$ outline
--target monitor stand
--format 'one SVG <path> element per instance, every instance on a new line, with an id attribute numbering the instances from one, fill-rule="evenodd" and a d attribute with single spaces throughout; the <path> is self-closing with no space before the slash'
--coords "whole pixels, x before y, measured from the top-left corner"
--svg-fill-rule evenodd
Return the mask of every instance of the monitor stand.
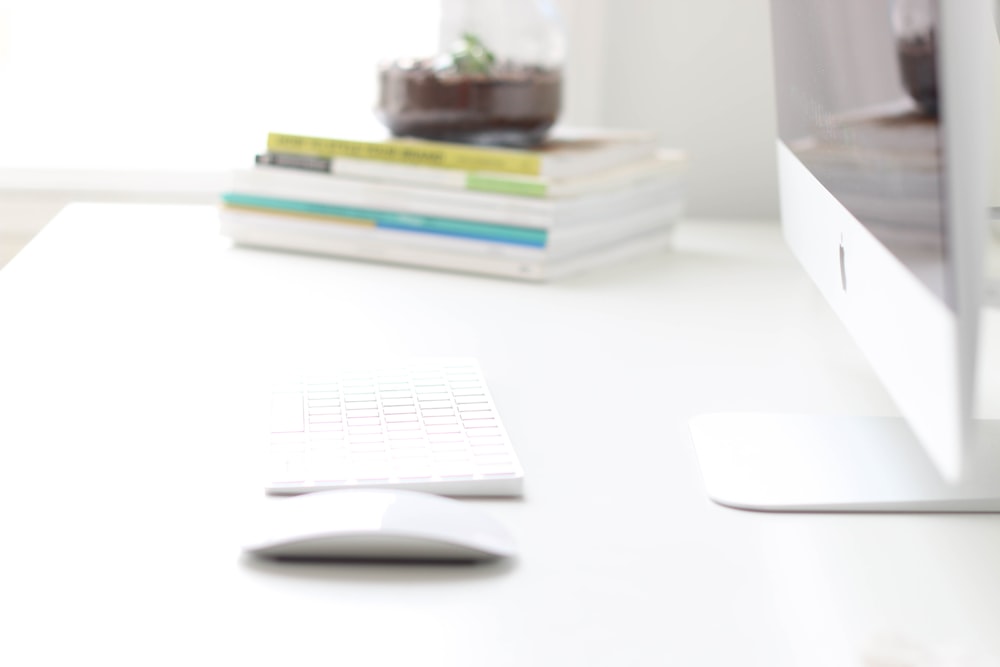
<path id="1" fill-rule="evenodd" d="M 976 421 L 981 449 L 964 462 L 968 473 L 956 484 L 943 480 L 903 419 L 875 417 L 839 417 L 742 413 L 722 413 L 699 416 L 691 420 L 691 430 L 709 498 L 720 504 L 738 509 L 792 512 L 1000 512 L 1000 421 Z"/>

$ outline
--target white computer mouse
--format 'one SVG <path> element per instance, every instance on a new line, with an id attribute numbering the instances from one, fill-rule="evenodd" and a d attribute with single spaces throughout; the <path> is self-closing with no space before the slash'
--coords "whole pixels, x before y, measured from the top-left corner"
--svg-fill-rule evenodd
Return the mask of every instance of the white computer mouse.
<path id="1" fill-rule="evenodd" d="M 418 491 L 375 489 L 344 489 L 311 493 L 268 501 L 264 513 L 252 528 L 252 534 L 244 545 L 244 550 L 252 555 L 282 559 L 345 560 L 479 561 L 513 556 L 516 552 L 514 541 L 504 526 L 485 510 L 469 503 Z"/>

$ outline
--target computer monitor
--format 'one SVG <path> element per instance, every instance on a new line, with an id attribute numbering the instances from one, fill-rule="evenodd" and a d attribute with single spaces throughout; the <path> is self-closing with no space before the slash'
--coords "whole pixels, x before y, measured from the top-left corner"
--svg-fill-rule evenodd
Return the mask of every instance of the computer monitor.
<path id="1" fill-rule="evenodd" d="M 899 409 L 899 417 L 732 414 L 705 415 L 692 420 L 692 433 L 709 495 L 721 504 L 748 509 L 803 511 L 1000 511 L 1000 431 L 995 423 L 976 420 L 973 415 L 977 336 L 983 286 L 983 249 L 988 235 L 988 176 L 993 75 L 989 49 L 994 41 L 991 0 L 771 0 L 778 127 L 777 143 L 782 224 L 786 241 L 858 345 Z"/>

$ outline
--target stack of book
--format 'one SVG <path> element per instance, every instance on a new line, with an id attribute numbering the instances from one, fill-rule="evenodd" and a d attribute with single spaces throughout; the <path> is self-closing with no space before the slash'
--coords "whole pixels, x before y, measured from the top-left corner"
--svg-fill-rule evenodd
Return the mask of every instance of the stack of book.
<path id="1" fill-rule="evenodd" d="M 683 153 L 659 149 L 654 136 L 632 132 L 556 132 L 543 148 L 529 150 L 493 148 L 409 139 L 344 140 L 328 137 L 270 133 L 266 152 L 257 156 L 255 167 L 234 172 L 230 188 L 222 195 L 222 232 L 239 244 L 534 280 L 545 280 L 664 247 L 681 212 Z"/>

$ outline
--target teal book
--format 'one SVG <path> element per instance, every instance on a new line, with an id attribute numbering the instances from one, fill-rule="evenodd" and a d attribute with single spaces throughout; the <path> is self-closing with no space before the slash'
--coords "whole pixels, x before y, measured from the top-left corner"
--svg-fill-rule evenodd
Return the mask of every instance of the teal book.
<path id="1" fill-rule="evenodd" d="M 379 228 L 491 241 L 529 247 L 542 248 L 546 246 L 548 234 L 546 230 L 407 213 L 289 199 L 229 192 L 221 196 L 225 207 L 290 214 L 335 223 L 359 224 Z"/>

